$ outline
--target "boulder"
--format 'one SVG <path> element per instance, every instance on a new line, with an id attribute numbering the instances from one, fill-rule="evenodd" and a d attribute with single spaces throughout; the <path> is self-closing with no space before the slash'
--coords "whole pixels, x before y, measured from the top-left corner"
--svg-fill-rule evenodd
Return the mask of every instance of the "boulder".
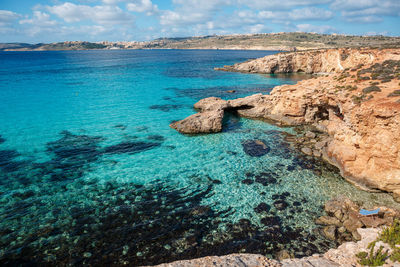
<path id="1" fill-rule="evenodd" d="M 348 219 L 343 222 L 343 226 L 350 232 L 356 231 L 357 229 L 362 227 L 363 225 L 363 223 L 359 220 L 358 219 L 356 220 L 349 217 L 349 219 Z"/>
<path id="2" fill-rule="evenodd" d="M 375 216 L 364 216 L 360 218 L 360 221 L 368 228 L 375 228 L 379 226 L 384 225 L 386 224 L 386 220 Z"/>
<path id="3" fill-rule="evenodd" d="M 224 110 L 218 110 L 212 111 L 202 112 L 192 115 L 183 120 L 169 124 L 171 128 L 175 129 L 181 133 L 189 134 L 208 133 L 214 133 L 222 131 L 222 122 L 224 114 Z"/>
<path id="4" fill-rule="evenodd" d="M 200 110 L 201 112 L 210 111 L 223 110 L 227 108 L 228 106 L 228 102 L 217 97 L 209 97 L 207 98 L 201 99 L 201 100 L 194 104 L 194 108 Z"/>
<path id="5" fill-rule="evenodd" d="M 342 224 L 337 218 L 328 216 L 320 216 L 315 222 L 316 224 L 323 225 L 334 225 L 340 227 Z"/>
<path id="6" fill-rule="evenodd" d="M 342 210 L 337 210 L 334 212 L 334 216 L 339 220 L 342 220 L 343 219 L 343 215 Z"/>
<path id="7" fill-rule="evenodd" d="M 314 139 L 316 136 L 316 134 L 310 131 L 307 131 L 305 135 L 308 139 L 309 138 Z"/>
<path id="8" fill-rule="evenodd" d="M 276 259 L 278 259 L 280 261 L 287 259 L 290 259 L 291 257 L 291 256 L 287 250 L 280 250 L 280 251 L 276 253 Z"/>
<path id="9" fill-rule="evenodd" d="M 313 151 L 309 148 L 307 147 L 303 147 L 301 150 L 301 152 L 305 154 L 310 156 L 313 155 Z"/>
<path id="10" fill-rule="evenodd" d="M 323 232 L 326 237 L 331 240 L 336 240 L 336 227 L 331 225 L 329 226 L 327 226 L 323 228 Z"/>

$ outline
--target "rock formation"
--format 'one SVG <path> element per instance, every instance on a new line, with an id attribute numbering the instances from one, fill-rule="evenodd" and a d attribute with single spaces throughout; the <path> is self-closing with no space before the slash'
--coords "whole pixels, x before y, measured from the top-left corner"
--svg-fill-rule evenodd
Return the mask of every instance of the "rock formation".
<path id="1" fill-rule="evenodd" d="M 286 73 L 303 72 L 311 74 L 312 73 L 329 73 L 342 71 L 347 68 L 352 68 L 360 64 L 371 64 L 376 58 L 376 51 L 368 49 L 333 49 L 295 52 L 279 53 L 274 55 L 270 55 L 262 58 L 252 60 L 242 63 L 238 63 L 231 66 L 225 66 L 222 68 L 216 68 L 219 70 L 233 71 L 255 73 L 263 73 L 267 74 L 272 73 Z"/>
<path id="2" fill-rule="evenodd" d="M 281 125 L 296 125 L 307 124 L 326 134 L 326 139 L 316 143 L 325 159 L 339 168 L 343 177 L 354 184 L 364 189 L 377 189 L 393 193 L 395 199 L 400 200 L 400 124 L 400 92 L 399 94 L 400 49 L 340 49 L 336 50 L 331 49 L 324 51 L 318 51 L 278 54 L 246 63 L 234 65 L 234 70 L 245 70 L 247 65 L 247 71 L 258 72 L 286 72 L 303 70 L 310 73 L 317 72 L 334 72 L 301 81 L 294 85 L 277 86 L 267 95 L 258 94 L 238 99 L 225 101 L 218 98 L 209 98 L 199 101 L 195 106 L 200 112 L 182 121 L 173 123 L 172 127 L 183 133 L 198 133 L 217 132 L 222 130 L 222 121 L 224 112 L 234 110 L 240 115 L 248 118 L 267 119 Z M 270 63 L 268 59 L 275 59 Z"/>
<path id="3" fill-rule="evenodd" d="M 275 260 L 271 260 L 264 256 L 255 254 L 246 254 L 232 254 L 224 256 L 211 256 L 190 260 L 177 261 L 175 262 L 157 265 L 157 267 L 194 267 L 215 266 L 226 267 L 233 266 L 256 267 L 278 267 L 282 265 Z"/>
<path id="4" fill-rule="evenodd" d="M 315 223 L 324 226 L 323 231 L 324 235 L 329 239 L 334 240 L 341 244 L 347 241 L 358 241 L 362 239 L 358 231 L 359 228 L 374 228 L 391 225 L 395 219 L 400 217 L 400 212 L 394 209 L 382 206 L 373 208 L 380 208 L 379 212 L 377 216 L 361 216 L 359 213 L 361 207 L 346 197 L 339 197 L 325 203 L 324 209 L 327 215 L 322 216 L 316 219 Z"/>

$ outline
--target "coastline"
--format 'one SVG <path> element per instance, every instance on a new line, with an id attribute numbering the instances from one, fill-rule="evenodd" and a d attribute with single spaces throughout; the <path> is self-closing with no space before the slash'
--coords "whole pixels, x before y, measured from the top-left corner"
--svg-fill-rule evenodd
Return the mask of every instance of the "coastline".
<path id="1" fill-rule="evenodd" d="M 398 153 L 400 146 L 396 133 L 399 129 L 400 104 L 398 99 L 399 78 L 396 71 L 400 66 L 400 49 L 328 49 L 306 52 L 282 53 L 224 67 L 228 71 L 232 70 L 250 73 L 282 73 L 303 72 L 311 74 L 321 73 L 330 73 L 302 81 L 294 85 L 276 86 L 269 95 L 255 95 L 227 101 L 211 97 L 200 101 L 193 106 L 200 112 L 181 121 L 171 124 L 171 127 L 183 133 L 197 133 L 218 132 L 222 130 L 222 119 L 225 111 L 233 110 L 243 117 L 259 119 L 269 119 L 281 125 L 291 126 L 300 125 L 311 125 L 318 131 L 326 133 L 328 137 L 323 145 L 318 144 L 318 149 L 325 160 L 339 168 L 344 178 L 364 189 L 381 190 L 393 193 L 394 199 L 399 199 L 400 193 L 400 169 L 400 159 Z"/>
<path id="2" fill-rule="evenodd" d="M 303 72 L 311 74 L 325 73 L 317 77 L 301 81 L 294 85 L 275 86 L 270 95 L 259 94 L 227 101 L 212 97 L 201 100 L 193 106 L 200 112 L 181 121 L 173 122 L 170 126 L 182 133 L 211 133 L 221 131 L 224 113 L 233 111 L 243 117 L 267 120 L 280 126 L 310 126 L 312 131 L 303 131 L 303 135 L 291 140 L 299 150 L 308 156 L 320 158 L 326 162 L 339 168 L 342 177 L 355 186 L 366 191 L 375 192 L 380 190 L 391 193 L 396 202 L 400 200 L 400 160 L 397 153 L 400 149 L 400 140 L 395 136 L 399 129 L 400 101 L 397 96 L 400 96 L 399 83 L 400 49 L 385 50 L 371 49 L 320 49 L 315 51 L 279 54 L 219 68 L 215 70 L 265 74 L 272 73 L 290 73 Z M 257 255 L 252 256 L 253 261 L 249 261 L 249 255 L 236 254 L 222 257 L 210 257 L 161 265 L 163 267 L 188 266 L 206 266 L 210 260 L 224 266 L 240 266 L 239 262 L 245 262 L 243 266 L 360 266 L 356 254 L 360 251 L 367 251 L 367 246 L 377 238 L 381 229 L 378 224 L 371 224 L 373 228 L 361 229 L 362 224 L 351 221 L 343 223 L 353 229 L 351 241 L 342 243 L 337 249 L 332 249 L 324 254 L 305 258 L 279 261 L 270 261 Z M 325 227 L 324 232 L 327 236 L 331 234 L 340 233 L 328 223 L 322 223 Z M 392 261 L 383 266 L 394 266 Z M 356 217 L 358 213 L 358 208 L 353 211 Z M 317 140 L 319 133 L 325 136 Z M 331 222 L 337 216 L 332 213 Z M 237 261 L 231 265 L 232 257 Z"/>

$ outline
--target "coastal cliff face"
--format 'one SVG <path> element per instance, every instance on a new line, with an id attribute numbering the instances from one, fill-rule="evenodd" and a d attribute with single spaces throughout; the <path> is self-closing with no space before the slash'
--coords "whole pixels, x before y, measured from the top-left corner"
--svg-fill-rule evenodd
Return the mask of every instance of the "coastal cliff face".
<path id="1" fill-rule="evenodd" d="M 375 61 L 379 53 L 377 50 L 357 49 L 333 49 L 297 52 L 280 53 L 249 61 L 242 63 L 238 63 L 232 66 L 225 66 L 219 70 L 233 71 L 255 73 L 291 73 L 295 72 L 316 73 L 323 73 L 340 72 L 347 68 L 353 68 L 360 64 L 370 64 Z"/>
<path id="2" fill-rule="evenodd" d="M 332 72 L 328 74 L 301 81 L 294 85 L 275 86 L 270 95 L 257 94 L 244 98 L 226 101 L 215 98 L 203 99 L 194 106 L 200 110 L 200 114 L 219 114 L 222 120 L 224 111 L 234 110 L 243 117 L 271 120 L 280 125 L 312 125 L 316 132 L 323 132 L 327 138 L 315 144 L 322 153 L 324 159 L 337 166 L 341 171 L 343 178 L 364 189 L 377 189 L 393 193 L 396 200 L 400 201 L 400 111 L 400 49 L 388 49 L 384 50 L 372 49 L 328 49 L 330 50 L 280 54 L 233 66 L 235 70 L 242 71 L 246 65 L 250 72 L 288 72 L 302 70 L 310 73 L 317 72 Z M 196 126 L 185 132 L 181 121 L 170 126 L 184 133 L 196 133 Z M 217 132 L 215 128 L 208 131 L 204 126 L 201 132 Z M 203 125 L 200 119 L 197 124 Z M 184 122 L 190 124 L 190 120 Z"/>

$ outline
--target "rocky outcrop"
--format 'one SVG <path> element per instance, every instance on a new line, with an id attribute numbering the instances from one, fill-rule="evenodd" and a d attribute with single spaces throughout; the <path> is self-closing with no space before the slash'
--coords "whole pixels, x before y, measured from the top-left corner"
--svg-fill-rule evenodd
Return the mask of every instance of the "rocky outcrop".
<path id="1" fill-rule="evenodd" d="M 317 255 L 300 259 L 290 259 L 279 261 L 269 259 L 264 256 L 256 254 L 231 254 L 224 256 L 210 256 L 191 260 L 175 261 L 175 262 L 158 265 L 155 267 L 204 267 L 208 266 L 229 267 L 295 267 L 299 266 L 306 267 L 336 267 L 340 266 L 340 265 L 326 258 L 322 255 Z"/>
<path id="2" fill-rule="evenodd" d="M 337 241 L 340 244 L 349 241 L 359 241 L 361 237 L 357 230 L 360 228 L 375 228 L 385 226 L 390 226 L 393 222 L 395 218 L 399 218 L 400 216 L 398 211 L 384 206 L 372 208 L 379 208 L 380 210 L 378 216 L 361 216 L 359 213 L 361 207 L 346 197 L 340 197 L 326 202 L 324 208 L 327 215 L 322 216 L 316 219 L 316 224 L 323 225 L 323 234 L 329 239 Z"/>
<path id="3" fill-rule="evenodd" d="M 177 261 L 175 262 L 165 264 L 157 265 L 157 267 L 201 267 L 208 266 L 231 267 L 235 266 L 250 267 L 278 267 L 282 265 L 277 261 L 269 259 L 265 256 L 254 254 L 231 254 L 226 256 L 211 256 L 190 260 Z"/>
<path id="4" fill-rule="evenodd" d="M 223 112 L 233 110 L 243 117 L 265 119 L 281 125 L 311 125 L 318 131 L 325 133 L 326 138 L 315 143 L 315 148 L 303 152 L 322 154 L 323 158 L 339 168 L 343 177 L 360 188 L 368 190 L 377 189 L 393 193 L 394 198 L 400 201 L 400 134 L 400 94 L 396 93 L 399 88 L 400 49 L 357 49 L 331 49 L 324 51 L 315 51 L 293 54 L 292 58 L 307 58 L 308 54 L 313 60 L 308 59 L 306 72 L 336 71 L 336 73 L 324 75 L 301 81 L 294 85 L 277 86 L 267 95 L 258 94 L 229 101 L 214 98 L 195 104 L 200 110 L 199 116 L 190 118 L 191 123 L 184 120 L 170 126 L 184 133 L 196 133 L 196 128 L 191 125 L 196 125 L 200 132 L 215 132 L 222 129 Z M 258 67 L 251 70 L 255 72 L 272 71 L 271 63 L 265 58 L 260 63 L 264 68 Z M 300 67 L 295 68 L 285 63 L 284 67 L 274 68 L 281 71 L 297 71 Z M 209 113 L 218 123 L 207 123 Z M 288 58 L 287 54 L 272 56 Z"/>
<path id="5" fill-rule="evenodd" d="M 225 66 L 222 68 L 216 68 L 219 70 L 233 71 L 255 73 L 291 73 L 297 72 L 314 73 L 323 73 L 340 72 L 347 68 L 352 68 L 360 64 L 371 64 L 376 58 L 378 52 L 377 50 L 349 49 L 343 48 L 341 49 L 329 49 L 310 51 L 280 53 L 249 61 L 242 63 L 238 63 L 231 66 Z"/>
<path id="6" fill-rule="evenodd" d="M 360 237 L 360 240 L 356 242 L 346 242 L 335 249 L 331 249 L 324 254 L 317 254 L 310 257 L 292 259 L 292 258 L 280 260 L 280 261 L 268 259 L 267 257 L 255 254 L 234 254 L 223 256 L 212 256 L 190 260 L 179 261 L 158 265 L 156 267 L 198 267 L 209 266 L 232 267 L 262 267 L 277 266 L 288 267 L 296 267 L 300 266 L 305 267 L 335 267 L 339 266 L 344 267 L 360 267 L 359 260 L 356 254 L 362 251 L 369 252 L 370 250 L 368 246 L 370 243 L 376 241 L 380 232 L 379 228 L 361 228 L 357 229 L 357 233 Z M 381 241 L 378 241 L 375 247 L 378 248 L 383 245 L 385 251 L 391 252 L 392 250 L 389 246 Z M 383 265 L 384 267 L 397 266 L 398 262 L 394 263 L 389 259 L 386 259 L 386 263 Z"/>

